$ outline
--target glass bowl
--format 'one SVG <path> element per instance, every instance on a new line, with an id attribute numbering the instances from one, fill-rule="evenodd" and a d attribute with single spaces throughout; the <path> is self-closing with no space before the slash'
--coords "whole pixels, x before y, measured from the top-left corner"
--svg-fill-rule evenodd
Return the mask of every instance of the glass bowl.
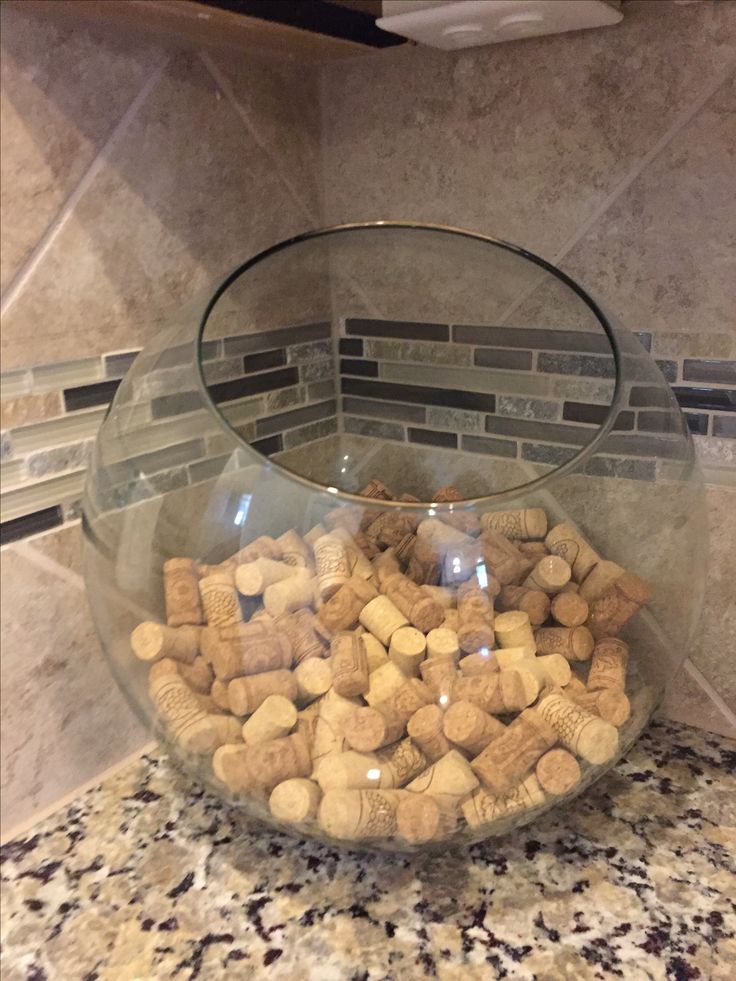
<path id="1" fill-rule="evenodd" d="M 470 843 L 523 825 L 552 806 L 563 807 L 610 768 L 641 733 L 688 650 L 701 605 L 706 547 L 702 489 L 689 432 L 660 366 L 649 356 L 647 333 L 633 334 L 611 320 L 579 285 L 539 257 L 504 242 L 457 229 L 404 222 L 378 222 L 312 231 L 251 257 L 204 300 L 192 304 L 135 359 L 99 432 L 83 504 L 86 582 L 101 645 L 129 702 L 182 768 L 229 804 L 284 830 L 347 845 L 409 851 Z"/>

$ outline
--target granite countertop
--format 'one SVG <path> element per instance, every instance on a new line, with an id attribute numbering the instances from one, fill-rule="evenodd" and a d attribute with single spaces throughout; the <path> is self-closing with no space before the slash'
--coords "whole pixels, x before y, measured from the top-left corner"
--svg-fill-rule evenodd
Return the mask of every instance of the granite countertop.
<path id="1" fill-rule="evenodd" d="M 662 722 L 652 725 L 626 759 L 576 802 L 569 814 L 552 812 L 515 834 L 459 853 L 410 860 L 399 856 L 341 851 L 246 824 L 202 789 L 188 786 L 160 755 L 146 755 L 2 849 L 3 981 L 130 981 L 134 979 L 250 977 L 359 981 L 418 979 L 600 979 L 732 979 L 736 951 L 736 743 L 690 728 Z"/>

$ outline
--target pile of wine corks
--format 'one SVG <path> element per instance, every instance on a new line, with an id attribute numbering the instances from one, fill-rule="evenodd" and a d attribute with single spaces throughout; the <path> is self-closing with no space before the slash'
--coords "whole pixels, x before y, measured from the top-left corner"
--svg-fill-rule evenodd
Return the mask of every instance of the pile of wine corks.
<path id="1" fill-rule="evenodd" d="M 163 565 L 166 623 L 142 622 L 131 635 L 133 653 L 150 664 L 149 691 L 158 716 L 182 753 L 210 757 L 213 776 L 230 796 L 257 801 L 277 819 L 333 838 L 355 841 L 392 838 L 409 845 L 443 841 L 469 828 L 477 838 L 499 818 L 536 807 L 573 790 L 585 769 L 609 763 L 619 751 L 619 731 L 631 712 L 626 692 L 627 644 L 617 635 L 650 598 L 650 587 L 635 574 L 600 556 L 571 523 L 549 527 L 543 508 L 477 513 L 463 509 L 456 488 L 440 488 L 431 507 L 413 510 L 385 507 L 392 493 L 376 479 L 361 491 L 367 506 L 337 506 L 303 536 L 291 529 L 276 537 L 261 536 L 222 563 L 210 567 L 189 558 L 172 558 Z"/>

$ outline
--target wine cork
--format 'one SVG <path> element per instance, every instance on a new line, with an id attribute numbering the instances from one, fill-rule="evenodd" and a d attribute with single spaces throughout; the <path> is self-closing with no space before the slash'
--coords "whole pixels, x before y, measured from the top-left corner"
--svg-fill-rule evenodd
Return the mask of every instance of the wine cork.
<path id="1" fill-rule="evenodd" d="M 386 700 L 406 682 L 406 677 L 392 661 L 388 662 L 369 674 L 369 689 L 364 695 L 366 702 L 370 705 L 375 705 Z"/>
<path id="2" fill-rule="evenodd" d="M 523 584 L 526 588 L 543 591 L 549 595 L 555 594 L 564 587 L 571 577 L 571 568 L 564 559 L 556 555 L 549 555 L 539 560 Z"/>
<path id="3" fill-rule="evenodd" d="M 562 627 L 542 628 L 536 632 L 535 639 L 538 652 L 545 655 L 560 654 L 570 661 L 586 661 L 590 660 L 595 643 L 594 639 L 589 629 L 585 626 L 577 627 Z"/>
<path id="4" fill-rule="evenodd" d="M 627 571 L 615 562 L 607 560 L 600 560 L 592 568 L 580 585 L 580 594 L 589 605 L 609 589 Z"/>
<path id="5" fill-rule="evenodd" d="M 401 571 L 400 564 L 393 548 L 389 548 L 384 551 L 377 554 L 373 559 L 371 564 L 374 576 L 379 588 L 383 591 L 383 585 L 387 579 Z"/>
<path id="6" fill-rule="evenodd" d="M 265 535 L 257 538 L 249 544 L 235 553 L 226 561 L 228 564 L 237 565 L 251 562 L 261 557 L 277 560 L 281 559 L 282 553 L 281 548 L 274 538 Z"/>
<path id="7" fill-rule="evenodd" d="M 346 550 L 341 540 L 333 533 L 329 533 L 313 541 L 313 545 L 316 567 L 316 574 L 319 592 L 323 600 L 327 600 L 336 593 L 339 588 L 351 578 L 351 567 Z"/>
<path id="8" fill-rule="evenodd" d="M 495 531 L 489 529 L 482 532 L 479 541 L 482 556 L 485 563 L 502 586 L 517 582 L 529 567 L 528 561 L 515 545 L 503 535 Z"/>
<path id="9" fill-rule="evenodd" d="M 311 761 L 308 742 L 302 733 L 295 733 L 291 735 L 246 746 L 242 751 L 224 756 L 222 770 L 227 784 L 233 792 L 242 792 L 252 788 L 270 793 L 278 784 L 288 779 L 307 777 L 311 771 Z"/>
<path id="10" fill-rule="evenodd" d="M 332 683 L 332 669 L 329 661 L 316 658 L 311 658 L 302 662 L 294 668 L 293 675 L 297 685 L 297 699 L 299 704 L 304 705 L 314 700 L 328 691 Z"/>
<path id="11" fill-rule="evenodd" d="M 559 593 L 553 600 L 551 604 L 551 614 L 555 621 L 564 627 L 574 627 L 583 625 L 587 619 L 589 614 L 588 602 L 578 593 L 571 592 L 569 593 Z"/>
<path id="12" fill-rule="evenodd" d="M 539 693 L 539 683 L 527 672 L 523 673 L 513 669 L 502 672 L 488 673 L 473 677 L 458 678 L 454 683 L 451 695 L 452 701 L 469 701 L 491 714 L 519 711 L 532 703 Z"/>
<path id="13" fill-rule="evenodd" d="M 406 572 L 407 577 L 416 583 L 427 585 L 435 585 L 440 582 L 442 571 L 442 557 L 437 549 L 431 542 L 416 536 L 408 561 Z"/>
<path id="14" fill-rule="evenodd" d="M 493 608 L 491 600 L 485 592 L 479 589 L 473 589 L 462 594 L 458 599 L 458 614 L 460 625 L 457 635 L 460 648 L 466 653 L 486 652 L 492 650 L 495 642 Z"/>
<path id="15" fill-rule="evenodd" d="M 541 699 L 536 712 L 555 730 L 561 743 L 569 750 L 592 764 L 602 764 L 612 760 L 618 750 L 619 742 L 618 731 L 613 725 L 579 707 L 569 699 L 560 691 L 553 691 Z"/>
<path id="16" fill-rule="evenodd" d="M 558 741 L 557 730 L 535 709 L 526 709 L 471 762 L 472 769 L 486 788 L 496 795 L 504 794 L 520 781 L 533 768 L 540 757 Z"/>
<path id="17" fill-rule="evenodd" d="M 580 781 L 581 773 L 579 764 L 575 757 L 565 749 L 557 748 L 549 751 L 542 756 L 537 763 L 535 772 L 541 787 L 546 793 L 557 796 L 568 793 Z"/>
<path id="18" fill-rule="evenodd" d="M 397 828 L 396 821 L 396 809 L 405 792 L 394 790 L 330 790 L 323 796 L 318 813 L 318 822 L 323 832 L 331 837 L 343 840 L 361 840 L 375 838 L 390 838 L 395 836 Z"/>
<path id="19" fill-rule="evenodd" d="M 434 700 L 432 691 L 425 683 L 415 678 L 409 679 L 389 697 L 388 702 L 393 710 L 402 717 L 405 725 L 416 711 L 423 706 L 432 703 Z"/>
<path id="20" fill-rule="evenodd" d="M 409 621 L 387 596 L 379 595 L 363 606 L 358 618 L 360 623 L 375 636 L 385 646 L 389 645 L 391 637 L 396 630 L 409 625 Z"/>
<path id="21" fill-rule="evenodd" d="M 474 509 L 460 507 L 450 512 L 442 511 L 439 519 L 467 534 L 477 534 L 480 529 L 478 517 Z M 451 485 L 440 487 L 433 495 L 433 502 L 438 503 L 460 503 L 466 498 L 457 488 Z"/>
<path id="22" fill-rule="evenodd" d="M 487 512 L 480 516 L 480 525 L 483 530 L 491 530 L 502 534 L 509 539 L 526 541 L 536 539 L 543 539 L 547 532 L 547 519 L 546 512 L 541 508 L 529 508 L 518 510 Z"/>
<path id="23" fill-rule="evenodd" d="M 212 767 L 215 777 L 232 793 L 237 794 L 249 790 L 255 790 L 248 785 L 248 774 L 241 763 L 247 757 L 247 749 L 244 745 L 226 744 L 216 749 L 212 758 Z"/>
<path id="24" fill-rule="evenodd" d="M 632 573 L 625 572 L 602 594 L 590 604 L 590 615 L 586 624 L 595 639 L 617 636 L 630 619 L 651 599 L 652 591 L 648 583 Z"/>
<path id="25" fill-rule="evenodd" d="M 573 578 L 578 584 L 582 582 L 600 558 L 578 530 L 572 525 L 568 523 L 562 523 L 553 527 L 548 533 L 545 539 L 545 543 L 550 552 L 564 559 L 571 568 Z"/>
<path id="26" fill-rule="evenodd" d="M 179 673 L 192 690 L 199 693 L 206 694 L 210 692 L 214 677 L 212 669 L 209 663 L 202 656 L 198 656 L 191 664 L 179 663 Z"/>
<path id="27" fill-rule="evenodd" d="M 320 759 L 327 755 L 342 751 L 347 747 L 344 732 L 344 724 L 356 707 L 356 700 L 344 698 L 331 689 L 319 701 L 319 713 L 315 724 L 311 750 L 315 769 Z"/>
<path id="28" fill-rule="evenodd" d="M 432 841 L 441 841 L 451 837 L 457 826 L 457 810 L 435 798 L 422 794 L 413 794 L 400 800 L 396 812 L 397 834 L 412 844 L 422 844 Z"/>
<path id="29" fill-rule="evenodd" d="M 560 590 L 560 594 L 571 593 L 580 593 L 580 586 L 578 583 L 571 580 Z"/>
<path id="30" fill-rule="evenodd" d="M 382 774 L 381 779 L 394 787 L 402 787 L 412 780 L 426 769 L 429 764 L 429 760 L 422 750 L 410 738 L 406 738 L 375 753 Z"/>
<path id="31" fill-rule="evenodd" d="M 443 728 L 444 712 L 438 705 L 429 704 L 418 709 L 407 722 L 407 732 L 411 739 L 422 751 L 431 764 L 449 752 L 452 748 L 445 735 Z"/>
<path id="32" fill-rule="evenodd" d="M 509 611 L 495 617 L 494 628 L 496 639 L 499 646 L 503 648 L 514 647 L 523 647 L 531 657 L 537 652 L 537 643 L 530 624 L 529 616 L 519 611 Z"/>
<path id="33" fill-rule="evenodd" d="M 242 739 L 246 744 L 251 745 L 283 737 L 289 734 L 297 722 L 297 712 L 293 703 L 283 696 L 277 695 L 271 695 L 266 698 L 255 712 L 242 724 Z"/>
<path id="34" fill-rule="evenodd" d="M 194 560 L 186 558 L 172 558 L 165 562 L 163 568 L 165 603 L 168 626 L 173 627 L 202 624 L 203 620 L 197 566 Z"/>
<path id="35" fill-rule="evenodd" d="M 378 515 L 364 530 L 365 535 L 381 547 L 397 547 L 407 535 L 411 535 L 415 524 L 410 515 L 396 511 L 385 511 Z"/>
<path id="36" fill-rule="evenodd" d="M 505 731 L 505 726 L 500 722 L 471 702 L 465 701 L 458 701 L 451 704 L 444 714 L 443 731 L 447 740 L 476 756 L 481 753 L 492 740 L 502 735 Z"/>
<path id="37" fill-rule="evenodd" d="M 513 668 L 518 671 L 530 671 L 539 682 L 540 689 L 550 686 L 557 687 L 562 687 L 568 684 L 571 677 L 570 663 L 561 655 L 552 655 L 538 656 L 534 658 L 524 657 L 513 664 Z"/>
<path id="38" fill-rule="evenodd" d="M 234 584 L 226 574 L 220 573 L 206 577 L 199 582 L 199 586 L 205 618 L 209 626 L 225 626 L 242 622 L 242 612 Z"/>
<path id="39" fill-rule="evenodd" d="M 419 666 L 425 657 L 427 646 L 424 634 L 420 631 L 413 627 L 408 626 L 400 628 L 392 634 L 388 653 L 390 659 L 407 677 L 419 675 Z"/>
<path id="40" fill-rule="evenodd" d="M 227 692 L 228 684 L 215 678 L 212 683 L 210 691 L 210 696 L 217 707 L 222 711 L 230 712 L 230 706 Z"/>
<path id="41" fill-rule="evenodd" d="M 529 562 L 530 560 L 535 566 L 539 560 L 550 554 L 547 549 L 543 541 L 515 541 L 514 543 L 519 550 Z"/>
<path id="42" fill-rule="evenodd" d="M 306 570 L 299 569 L 295 575 L 266 587 L 263 596 L 265 610 L 275 618 L 313 605 L 315 596 L 316 579 L 311 577 Z"/>
<path id="43" fill-rule="evenodd" d="M 499 668 L 497 657 L 498 652 L 495 653 L 478 652 L 462 657 L 458 663 L 458 667 L 462 675 L 466 677 L 475 677 L 479 675 L 496 672 Z"/>
<path id="44" fill-rule="evenodd" d="M 520 661 L 532 659 L 529 654 L 527 648 L 523 647 L 513 647 L 509 648 L 499 648 L 495 653 L 494 657 L 498 669 L 502 671 L 514 668 Z"/>
<path id="45" fill-rule="evenodd" d="M 423 584 L 421 588 L 424 593 L 429 596 L 441 605 L 447 610 L 456 606 L 456 594 L 454 590 L 447 587 L 427 584 Z"/>
<path id="46" fill-rule="evenodd" d="M 218 678 L 224 682 L 238 677 L 289 668 L 292 662 L 292 648 L 287 635 L 262 620 L 252 620 L 247 623 L 238 623 L 220 627 L 205 627 L 202 632 L 202 647 Z"/>
<path id="47" fill-rule="evenodd" d="M 395 546 L 392 546 L 394 553 L 401 567 L 407 566 L 409 562 L 417 541 L 416 535 L 412 532 L 406 533 Z"/>
<path id="48" fill-rule="evenodd" d="M 321 537 L 327 534 L 327 530 L 323 524 L 319 523 L 303 535 L 303 540 L 310 550 L 313 550 L 314 543 Z"/>
<path id="49" fill-rule="evenodd" d="M 515 812 L 529 810 L 545 803 L 545 795 L 535 774 L 530 774 L 525 779 L 502 795 L 491 794 L 484 788 L 478 789 L 462 806 L 463 816 L 471 828 L 477 828 Z"/>
<path id="50" fill-rule="evenodd" d="M 364 579 L 369 579 L 373 576 L 374 572 L 371 562 L 358 545 L 348 529 L 342 526 L 338 526 L 331 532 L 332 536 L 338 539 L 342 544 L 348 558 L 350 568 L 351 576 L 357 576 Z"/>
<path id="51" fill-rule="evenodd" d="M 388 654 L 385 648 L 378 639 L 367 631 L 361 634 L 366 652 L 369 673 L 371 673 L 389 662 Z"/>
<path id="52" fill-rule="evenodd" d="M 458 659 L 460 651 L 457 634 L 453 631 L 443 627 L 439 627 L 429 631 L 426 637 L 426 649 L 428 658 L 443 657 Z"/>
<path id="53" fill-rule="evenodd" d="M 447 801 L 463 799 L 479 786 L 479 782 L 466 759 L 456 750 L 452 749 L 407 785 L 406 790 L 416 794 L 427 794 Z"/>
<path id="54" fill-rule="evenodd" d="M 443 606 L 424 593 L 418 585 L 400 573 L 396 573 L 385 580 L 381 588 L 394 605 L 408 620 L 415 627 L 424 633 L 439 626 L 444 619 L 445 611 Z"/>
<path id="55" fill-rule="evenodd" d="M 286 780 L 276 785 L 269 796 L 269 806 L 272 816 L 279 821 L 290 823 L 302 823 L 312 820 L 316 817 L 322 793 L 318 785 L 310 779 L 295 777 Z"/>
<path id="56" fill-rule="evenodd" d="M 419 540 L 428 545 L 443 559 L 450 549 L 466 549 L 474 546 L 474 539 L 463 532 L 436 518 L 427 518 L 418 525 L 416 533 Z"/>
<path id="57" fill-rule="evenodd" d="M 459 614 L 457 609 L 447 609 L 439 629 L 444 629 L 451 630 L 456 636 L 460 626 L 460 621 Z"/>
<path id="58" fill-rule="evenodd" d="M 626 681 L 626 670 L 629 653 L 628 645 L 623 641 L 617 638 L 604 638 L 596 644 L 593 651 L 587 685 L 588 691 L 593 691 L 605 689 L 615 689 L 624 690 Z"/>
<path id="59" fill-rule="evenodd" d="M 295 731 L 303 733 L 309 742 L 312 754 L 314 755 L 314 742 L 317 725 L 322 703 L 327 696 L 326 694 L 308 705 L 303 709 L 297 712 L 297 722 Z"/>
<path id="60" fill-rule="evenodd" d="M 131 634 L 131 647 L 136 657 L 143 661 L 154 662 L 167 657 L 183 663 L 192 663 L 199 653 L 200 626 L 184 625 L 177 627 L 172 627 L 152 622 L 145 622 L 138 625 Z"/>
<path id="61" fill-rule="evenodd" d="M 630 702 L 623 690 L 618 688 L 610 688 L 593 691 L 569 691 L 567 687 L 564 693 L 570 700 L 583 709 L 600 718 L 614 726 L 619 727 L 629 719 L 631 712 Z"/>
<path id="62" fill-rule="evenodd" d="M 215 746 L 230 745 L 243 745 L 241 730 L 242 730 L 242 722 L 232 715 L 218 714 L 210 714 L 210 722 L 213 729 Z"/>
<path id="63" fill-rule="evenodd" d="M 238 566 L 235 572 L 235 586 L 243 596 L 257 596 L 262 594 L 268 586 L 297 574 L 299 568 L 295 566 L 265 558 L 259 558 L 254 561 Z"/>
<path id="64" fill-rule="evenodd" d="M 234 583 L 234 575 L 236 567 L 236 563 L 232 560 L 228 560 L 224 562 L 216 564 L 209 564 L 197 563 L 197 575 L 200 580 L 209 576 L 214 575 L 223 574 Z"/>
<path id="65" fill-rule="evenodd" d="M 390 703 L 380 703 L 375 706 L 355 708 L 344 720 L 343 731 L 346 742 L 353 749 L 363 753 L 371 752 L 395 742 L 403 736 L 406 723 L 404 715 L 396 711 Z"/>
<path id="66" fill-rule="evenodd" d="M 427 686 L 440 704 L 448 704 L 455 680 L 457 676 L 456 661 L 454 656 L 447 656 L 443 655 L 426 659 L 420 665 L 420 672 L 422 680 Z"/>
<path id="67" fill-rule="evenodd" d="M 291 644 L 293 661 L 294 665 L 298 665 L 309 659 L 326 657 L 329 652 L 327 645 L 316 633 L 314 627 L 314 615 L 308 609 L 301 609 L 293 613 L 282 615 L 275 619 L 274 624 L 276 630 L 286 636 Z"/>
<path id="68" fill-rule="evenodd" d="M 547 594 L 539 590 L 533 590 L 523 586 L 508 585 L 503 587 L 499 595 L 499 607 L 504 611 L 519 611 L 527 614 L 532 625 L 538 626 L 544 623 L 549 617 L 551 604 Z"/>
<path id="69" fill-rule="evenodd" d="M 369 582 L 358 577 L 354 576 L 337 591 L 326 604 L 317 612 L 314 625 L 318 632 L 329 640 L 338 631 L 350 629 L 357 624 L 361 612 L 365 606 L 378 596 L 376 588 Z"/>
<path id="70" fill-rule="evenodd" d="M 153 677 L 149 673 L 149 692 L 158 715 L 164 722 L 172 738 L 187 752 L 197 754 L 211 752 L 217 745 L 217 735 L 214 730 L 210 715 L 202 709 L 195 694 L 177 672 L 163 673 Z"/>
<path id="71" fill-rule="evenodd" d="M 359 496 L 371 498 L 377 500 L 394 500 L 394 495 L 390 489 L 381 481 L 377 479 L 372 479 L 358 492 Z"/>
<path id="72" fill-rule="evenodd" d="M 312 569 L 312 554 L 309 546 L 294 529 L 290 529 L 276 539 L 277 544 L 280 548 L 282 553 L 282 561 L 288 565 L 294 567 Z"/>
<path id="73" fill-rule="evenodd" d="M 331 656 L 332 686 L 339 695 L 348 698 L 369 692 L 369 674 L 365 646 L 361 637 L 354 633 L 346 631 L 336 634 L 331 643 Z"/>
<path id="74" fill-rule="evenodd" d="M 323 792 L 335 789 L 366 789 L 373 788 L 388 789 L 400 787 L 424 770 L 429 762 L 423 752 L 408 739 L 405 739 L 377 753 L 362 753 L 352 750 L 324 757 L 316 771 L 316 778 Z"/>
<path id="75" fill-rule="evenodd" d="M 250 715 L 256 711 L 269 695 L 280 695 L 293 702 L 297 696 L 297 687 L 296 682 L 291 672 L 286 670 L 277 670 L 245 677 L 236 678 L 229 682 L 228 689 L 228 700 L 233 713 L 240 716 Z"/>

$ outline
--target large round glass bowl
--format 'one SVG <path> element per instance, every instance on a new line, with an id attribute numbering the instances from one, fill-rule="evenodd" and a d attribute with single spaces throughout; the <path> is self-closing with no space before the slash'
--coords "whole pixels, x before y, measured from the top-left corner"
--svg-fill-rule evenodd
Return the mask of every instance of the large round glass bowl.
<path id="1" fill-rule="evenodd" d="M 615 763 L 642 731 L 689 648 L 700 608 L 706 550 L 702 491 L 689 431 L 665 377 L 671 366 L 651 359 L 645 323 L 635 335 L 610 320 L 579 285 L 538 257 L 501 241 L 455 229 L 402 222 L 378 222 L 310 232 L 252 257 L 201 303 L 191 305 L 142 352 L 123 381 L 99 433 L 84 500 L 86 581 L 101 644 L 125 696 L 183 769 L 228 803 L 281 829 L 347 845 L 411 851 L 470 843 L 522 825 L 553 806 L 564 807 Z"/>

